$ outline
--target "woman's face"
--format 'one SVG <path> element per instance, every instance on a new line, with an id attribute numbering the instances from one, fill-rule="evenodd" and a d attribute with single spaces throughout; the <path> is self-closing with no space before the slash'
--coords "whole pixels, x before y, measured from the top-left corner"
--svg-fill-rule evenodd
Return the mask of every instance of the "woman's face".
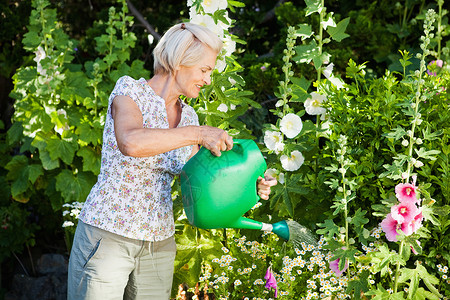
<path id="1" fill-rule="evenodd" d="M 203 47 L 204 52 L 201 59 L 195 65 L 191 66 L 180 66 L 176 74 L 176 81 L 181 94 L 189 98 L 194 98 L 198 97 L 200 90 L 204 85 L 208 85 L 212 82 L 210 77 L 215 65 L 217 54 L 215 51 L 208 47 Z"/>

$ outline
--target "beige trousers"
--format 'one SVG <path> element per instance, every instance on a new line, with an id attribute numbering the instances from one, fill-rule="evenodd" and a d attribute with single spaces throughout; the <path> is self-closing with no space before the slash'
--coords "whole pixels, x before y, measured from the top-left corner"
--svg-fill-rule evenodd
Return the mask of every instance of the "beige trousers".
<path id="1" fill-rule="evenodd" d="M 96 300 L 133 299 L 166 300 L 170 299 L 176 250 L 174 237 L 158 242 L 149 242 L 131 239 L 97 228 L 79 221 L 76 231 L 69 261 L 68 286 L 68 300 Z"/>

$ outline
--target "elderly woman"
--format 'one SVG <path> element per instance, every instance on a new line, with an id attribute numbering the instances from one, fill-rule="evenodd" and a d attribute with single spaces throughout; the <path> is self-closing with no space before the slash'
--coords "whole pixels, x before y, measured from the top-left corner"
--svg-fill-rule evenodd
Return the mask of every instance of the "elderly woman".
<path id="1" fill-rule="evenodd" d="M 211 82 L 210 76 L 215 66 L 216 58 L 222 47 L 222 41 L 206 27 L 188 23 L 175 25 L 167 31 L 154 50 L 154 76 L 149 80 L 142 79 L 136 80 L 127 76 L 119 78 L 110 96 L 103 137 L 101 169 L 97 182 L 92 189 L 80 214 L 69 263 L 68 299 L 169 299 L 171 290 L 176 249 L 171 194 L 171 184 L 175 174 L 179 174 L 186 161 L 198 151 L 199 144 L 218 156 L 233 147 L 233 140 L 223 129 L 207 126 L 200 126 L 194 109 L 180 100 L 180 94 L 193 99 L 198 97 L 201 88 Z M 272 178 L 266 180 L 261 178 L 258 184 L 259 195 L 264 199 L 268 198 L 270 187 L 277 182 Z"/>

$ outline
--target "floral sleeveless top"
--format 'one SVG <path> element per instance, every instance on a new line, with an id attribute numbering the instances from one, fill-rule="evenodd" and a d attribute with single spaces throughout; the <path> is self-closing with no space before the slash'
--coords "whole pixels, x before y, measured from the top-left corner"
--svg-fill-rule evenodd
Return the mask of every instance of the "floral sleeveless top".
<path id="1" fill-rule="evenodd" d="M 97 182 L 93 187 L 78 218 L 85 223 L 128 238 L 150 241 L 160 241 L 171 237 L 174 233 L 174 223 L 172 207 L 171 184 L 175 175 L 180 173 L 182 168 L 189 158 L 192 151 L 192 146 L 184 147 L 150 157 L 132 157 L 123 155 L 118 148 L 114 130 L 114 121 L 111 115 L 111 105 L 114 98 L 118 95 L 128 96 L 135 101 L 143 115 L 143 128 L 169 128 L 164 99 L 158 96 L 147 83 L 144 78 L 137 80 L 125 75 L 118 80 L 109 98 L 109 107 L 104 127 L 101 160 L 101 169 Z M 181 102 L 182 110 L 181 120 L 177 127 L 192 125 L 198 125 L 198 117 L 193 108 Z"/>

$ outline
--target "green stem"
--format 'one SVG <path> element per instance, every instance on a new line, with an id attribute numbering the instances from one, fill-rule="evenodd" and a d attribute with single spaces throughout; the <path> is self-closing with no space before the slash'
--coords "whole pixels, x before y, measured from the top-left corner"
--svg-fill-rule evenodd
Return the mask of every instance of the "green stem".
<path id="1" fill-rule="evenodd" d="M 398 280 L 400 273 L 399 275 L 400 268 L 400 264 L 399 260 L 396 264 L 395 278 L 394 285 L 394 290 L 393 294 L 395 294 L 397 292 L 398 284 Z M 404 243 L 404 241 L 401 241 L 399 249 L 399 254 L 401 255 L 403 251 Z"/>
<path id="2" fill-rule="evenodd" d="M 438 61 L 440 59 L 441 49 L 442 31 L 442 25 L 441 23 L 443 15 L 442 14 L 442 10 L 443 2 L 445 1 L 438 0 L 439 9 L 438 16 L 437 36 L 438 47 L 437 56 Z"/>
<path id="3" fill-rule="evenodd" d="M 323 27 L 322 23 L 324 18 L 325 11 L 324 4 L 324 0 L 321 0 L 321 7 L 323 8 L 321 12 L 320 11 L 319 28 L 319 38 L 318 42 L 319 56 L 323 55 L 322 54 L 323 44 Z M 321 71 L 322 67 L 321 65 L 317 71 L 317 80 L 320 81 L 321 77 Z"/>

